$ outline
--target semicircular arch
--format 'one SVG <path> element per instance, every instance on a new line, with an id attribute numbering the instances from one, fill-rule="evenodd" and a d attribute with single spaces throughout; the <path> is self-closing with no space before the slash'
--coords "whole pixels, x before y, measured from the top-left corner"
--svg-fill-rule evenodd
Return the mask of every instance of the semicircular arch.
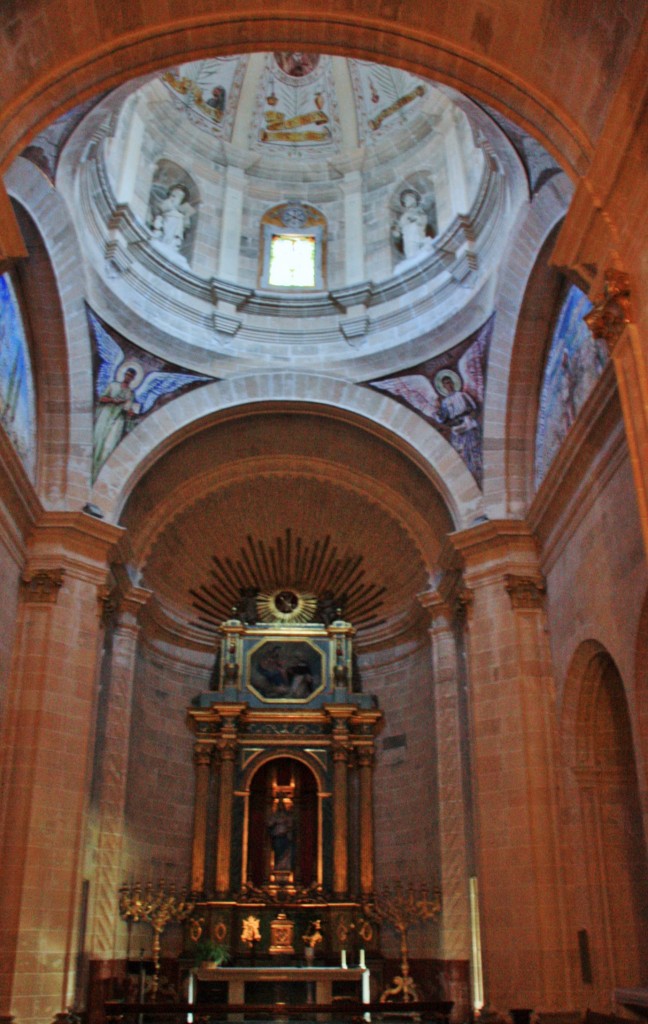
<path id="1" fill-rule="evenodd" d="M 428 476 L 445 501 L 457 530 L 472 524 L 482 511 L 481 492 L 465 464 L 447 441 L 420 417 L 388 397 L 337 379 L 283 371 L 275 373 L 262 373 L 209 384 L 177 399 L 154 413 L 124 440 L 106 461 L 95 482 L 92 499 L 111 521 L 117 521 L 128 497 L 142 477 L 160 457 L 185 438 L 216 423 L 219 415 L 234 411 L 245 412 L 276 403 L 292 403 L 317 409 L 325 415 L 340 419 L 349 418 L 398 448 Z"/>
<path id="2" fill-rule="evenodd" d="M 126 31 L 112 19 L 107 9 L 96 14 L 96 22 L 90 27 L 83 0 L 67 0 L 65 17 L 87 27 L 85 32 L 66 37 L 69 53 L 61 47 L 51 49 L 55 57 L 47 64 L 41 55 L 41 76 L 27 86 L 15 75 L 16 93 L 6 101 L 0 121 L 0 163 L 4 168 L 43 126 L 61 113 L 101 90 L 113 88 L 131 77 L 185 61 L 254 50 L 281 50 L 298 43 L 300 49 L 316 50 L 392 64 L 445 83 L 500 109 L 542 142 L 574 178 L 585 171 L 594 151 L 589 137 L 565 104 L 558 104 L 553 81 L 542 81 L 542 61 L 512 67 L 488 56 L 476 40 L 457 31 L 457 40 L 439 36 L 437 22 L 429 26 L 418 10 L 401 10 L 398 19 L 386 16 L 377 0 L 368 0 L 362 20 L 353 12 L 291 8 L 289 12 L 275 8 L 270 12 L 232 8 L 206 12 L 203 4 L 188 0 L 179 16 L 142 25 L 134 17 Z M 12 66 L 9 45 L 4 55 L 6 68 Z M 31 19 L 23 24 L 23 32 L 30 35 Z M 500 17 L 498 31 L 503 32 L 506 19 Z"/>
<path id="3" fill-rule="evenodd" d="M 88 396 L 92 394 L 93 385 L 89 338 L 84 302 L 84 280 L 77 270 L 83 263 L 75 232 L 64 202 L 45 177 L 29 160 L 18 159 L 4 178 L 8 192 L 17 205 L 25 236 L 34 236 L 34 248 L 24 270 L 25 277 L 31 282 L 30 305 L 40 368 L 38 384 L 43 391 L 41 434 L 48 439 L 49 455 L 39 488 L 43 500 L 49 508 L 65 508 L 81 506 L 87 501 L 92 442 L 92 412 Z"/>

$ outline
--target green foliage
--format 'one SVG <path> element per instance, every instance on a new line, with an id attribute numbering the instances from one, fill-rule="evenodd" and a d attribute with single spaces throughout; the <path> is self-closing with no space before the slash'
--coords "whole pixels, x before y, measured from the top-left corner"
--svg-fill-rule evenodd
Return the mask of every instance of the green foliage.
<path id="1" fill-rule="evenodd" d="M 192 945 L 190 951 L 196 964 L 204 962 L 212 962 L 221 965 L 227 962 L 230 958 L 229 947 L 224 944 L 206 939 Z"/>

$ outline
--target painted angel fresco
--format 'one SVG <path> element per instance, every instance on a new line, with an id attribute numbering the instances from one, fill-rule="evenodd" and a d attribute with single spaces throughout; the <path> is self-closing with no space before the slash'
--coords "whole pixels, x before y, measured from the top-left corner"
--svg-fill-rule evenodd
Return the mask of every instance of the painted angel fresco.
<path id="1" fill-rule="evenodd" d="M 477 482 L 481 484 L 483 469 L 482 442 L 482 411 L 485 387 L 485 371 L 486 355 L 492 327 L 492 319 L 480 329 L 475 340 L 464 348 L 464 343 L 439 358 L 420 365 L 395 377 L 371 382 L 369 386 L 389 393 L 420 414 L 440 430 L 464 461 Z M 465 349 L 458 359 L 454 354 L 458 349 Z"/>
<path id="2" fill-rule="evenodd" d="M 125 435 L 133 429 L 141 419 L 166 397 L 178 392 L 188 385 L 214 379 L 210 377 L 146 368 L 140 360 L 129 357 L 96 317 L 88 310 L 89 317 L 100 362 L 95 384 L 95 415 L 93 445 L 93 480 L 97 475 L 101 467 Z"/>

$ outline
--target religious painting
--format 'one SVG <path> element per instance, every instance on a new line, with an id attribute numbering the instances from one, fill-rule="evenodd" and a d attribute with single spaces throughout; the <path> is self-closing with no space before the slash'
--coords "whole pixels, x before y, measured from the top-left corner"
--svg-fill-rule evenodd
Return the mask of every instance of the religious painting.
<path id="1" fill-rule="evenodd" d="M 38 134 L 26 148 L 22 151 L 21 156 L 35 164 L 46 176 L 54 184 L 57 167 L 63 148 L 75 129 L 86 116 L 108 93 L 103 92 L 68 111 Z"/>
<path id="2" fill-rule="evenodd" d="M 272 639 L 263 640 L 249 652 L 247 657 L 248 665 L 247 683 L 249 688 L 264 701 L 306 701 L 322 689 L 324 678 L 324 653 L 308 641 L 303 639 Z"/>
<path id="3" fill-rule="evenodd" d="M 417 110 L 421 100 L 429 87 L 423 81 L 400 69 L 358 60 L 348 60 L 352 86 L 355 94 L 358 117 L 358 130 L 360 142 L 365 142 L 372 137 L 379 137 L 384 127 L 389 131 L 396 122 L 401 125 L 409 119 Z"/>
<path id="4" fill-rule="evenodd" d="M 144 418 L 172 399 L 201 384 L 216 379 L 186 371 L 139 348 L 109 327 L 87 306 L 87 312 L 92 340 L 95 384 L 94 395 L 93 481 L 106 460 L 125 436 L 137 427 Z"/>
<path id="5" fill-rule="evenodd" d="M 608 358 L 604 343 L 593 338 L 583 318 L 593 306 L 586 295 L 575 286 L 570 286 L 558 314 L 544 371 L 540 394 L 535 452 L 535 485 L 539 486 L 577 416 L 597 381 Z"/>
<path id="6" fill-rule="evenodd" d="M 33 375 L 30 355 L 18 301 L 9 274 L 0 276 L 0 420 L 22 462 L 29 477 L 34 481 L 36 460 L 36 411 Z"/>
<path id="7" fill-rule="evenodd" d="M 483 471 L 483 450 L 482 446 L 483 408 L 486 380 L 488 351 L 493 329 L 494 315 L 483 326 L 462 342 L 440 355 L 389 377 L 366 382 L 365 386 L 388 393 L 395 399 L 420 415 L 444 436 L 461 457 L 477 483 L 481 486 Z"/>
<path id="8" fill-rule="evenodd" d="M 189 120 L 198 127 L 215 135 L 230 138 L 238 99 L 248 61 L 246 56 L 210 58 L 181 65 L 166 72 L 161 77 L 162 81 L 172 94 L 176 106 L 184 112 Z"/>
<path id="9" fill-rule="evenodd" d="M 253 137 L 249 142 L 258 148 L 279 147 L 284 150 L 294 146 L 319 147 L 333 142 L 338 136 L 338 121 L 335 111 L 335 91 L 333 82 L 331 58 L 315 54 L 299 52 L 280 52 L 266 55 L 264 72 L 261 77 L 253 120 Z"/>

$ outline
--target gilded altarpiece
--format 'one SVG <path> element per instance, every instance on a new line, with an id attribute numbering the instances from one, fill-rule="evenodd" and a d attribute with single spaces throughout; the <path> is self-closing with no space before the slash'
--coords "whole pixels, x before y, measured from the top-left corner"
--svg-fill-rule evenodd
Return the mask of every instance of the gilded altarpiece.
<path id="1" fill-rule="evenodd" d="M 199 696 L 187 713 L 195 737 L 194 756 L 196 779 L 192 871 L 192 888 L 199 895 L 187 939 L 208 939 L 226 944 L 238 963 L 263 958 L 301 958 L 315 955 L 320 962 L 362 949 L 369 955 L 378 951 L 377 927 L 362 911 L 371 901 L 374 885 L 372 769 L 375 737 L 383 718 L 372 696 L 361 692 L 353 654 L 353 626 L 340 618 L 327 623 L 291 621 L 291 611 L 300 595 L 278 592 L 274 597 L 275 621 L 249 623 L 236 617 L 223 623 L 213 684 L 215 688 Z M 249 918 L 258 920 L 258 936 L 250 939 Z M 315 930 L 319 935 L 316 942 L 308 942 Z"/>

